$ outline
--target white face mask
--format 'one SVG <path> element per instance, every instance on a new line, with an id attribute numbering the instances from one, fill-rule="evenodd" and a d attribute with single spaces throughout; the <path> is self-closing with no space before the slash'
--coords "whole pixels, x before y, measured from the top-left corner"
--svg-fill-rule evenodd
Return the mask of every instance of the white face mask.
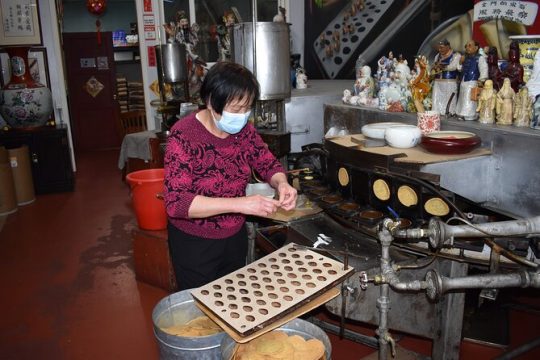
<path id="1" fill-rule="evenodd" d="M 236 134 L 242 130 L 246 125 L 250 115 L 251 111 L 244 113 L 231 113 L 223 110 L 221 120 L 216 120 L 212 111 L 211 113 L 215 123 L 218 128 L 223 131 L 230 134 Z"/>

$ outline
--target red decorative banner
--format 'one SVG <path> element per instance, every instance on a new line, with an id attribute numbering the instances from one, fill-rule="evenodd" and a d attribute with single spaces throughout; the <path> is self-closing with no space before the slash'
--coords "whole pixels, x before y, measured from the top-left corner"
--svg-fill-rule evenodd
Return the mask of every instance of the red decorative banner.
<path id="1" fill-rule="evenodd" d="M 152 12 L 152 0 L 144 0 L 144 6 L 143 4 L 144 10 L 144 12 Z"/>
<path id="2" fill-rule="evenodd" d="M 157 64 L 156 57 L 155 48 L 152 46 L 147 46 L 148 58 L 148 66 L 151 67 L 156 67 L 156 62 Z"/>

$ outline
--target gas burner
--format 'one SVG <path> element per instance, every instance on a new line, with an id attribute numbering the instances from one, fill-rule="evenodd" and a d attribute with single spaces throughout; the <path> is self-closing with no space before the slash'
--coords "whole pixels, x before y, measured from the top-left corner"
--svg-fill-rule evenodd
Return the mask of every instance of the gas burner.
<path id="1" fill-rule="evenodd" d="M 396 220 L 400 222 L 398 227 L 401 229 L 405 229 L 409 228 L 412 224 L 412 221 L 410 219 L 404 218 L 399 218 Z"/>
<path id="2" fill-rule="evenodd" d="M 330 193 L 330 189 L 329 189 L 325 187 L 317 187 L 309 190 L 310 193 L 316 196 L 321 196 L 326 195 Z"/>
<path id="3" fill-rule="evenodd" d="M 350 212 L 358 210 L 360 206 L 357 203 L 353 202 L 344 202 L 338 206 L 338 209 L 344 212 Z"/>
<path id="4" fill-rule="evenodd" d="M 342 201 L 344 199 L 340 196 L 335 194 L 330 194 L 332 195 L 327 195 L 322 197 L 321 201 L 322 201 L 327 204 L 336 204 Z"/>
<path id="5" fill-rule="evenodd" d="M 301 184 L 303 187 L 314 188 L 321 188 L 323 187 L 322 183 L 318 180 L 314 179 L 315 180 L 311 180 L 307 181 L 303 180 L 302 179 Z"/>
<path id="6" fill-rule="evenodd" d="M 353 219 L 354 220 L 360 223 L 371 225 L 375 224 L 382 219 L 384 215 L 381 211 L 373 210 L 363 210 L 354 216 Z"/>

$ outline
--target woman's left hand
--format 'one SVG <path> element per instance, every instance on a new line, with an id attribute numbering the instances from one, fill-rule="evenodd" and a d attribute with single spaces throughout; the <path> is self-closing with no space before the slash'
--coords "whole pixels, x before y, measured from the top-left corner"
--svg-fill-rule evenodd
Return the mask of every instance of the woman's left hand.
<path id="1" fill-rule="evenodd" d="M 280 205 L 279 206 L 285 210 L 291 210 L 295 208 L 296 204 L 297 194 L 297 190 L 288 183 L 289 182 L 284 181 L 279 183 L 277 189 L 279 196 L 278 200 Z"/>

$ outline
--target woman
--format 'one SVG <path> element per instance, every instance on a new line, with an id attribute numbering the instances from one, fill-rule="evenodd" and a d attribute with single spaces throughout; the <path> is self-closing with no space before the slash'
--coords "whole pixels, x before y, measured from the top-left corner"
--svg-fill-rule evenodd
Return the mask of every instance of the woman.
<path id="1" fill-rule="evenodd" d="M 288 184 L 283 168 L 267 148 L 252 124 L 247 124 L 250 111 L 259 95 L 259 86 L 253 74 L 241 65 L 223 62 L 212 66 L 201 87 L 201 99 L 206 103 L 206 109 L 186 117 L 176 123 L 171 130 L 165 157 L 165 200 L 169 223 L 168 229 L 171 258 L 180 290 L 199 287 L 244 266 L 247 252 L 247 235 L 245 224 L 245 215 L 267 216 L 275 212 L 279 207 L 289 211 L 295 207 L 297 194 L 295 189 Z M 251 168 L 255 169 L 257 173 L 275 189 L 280 196 L 277 200 L 257 195 L 245 196 L 245 190 L 251 175 Z"/>

